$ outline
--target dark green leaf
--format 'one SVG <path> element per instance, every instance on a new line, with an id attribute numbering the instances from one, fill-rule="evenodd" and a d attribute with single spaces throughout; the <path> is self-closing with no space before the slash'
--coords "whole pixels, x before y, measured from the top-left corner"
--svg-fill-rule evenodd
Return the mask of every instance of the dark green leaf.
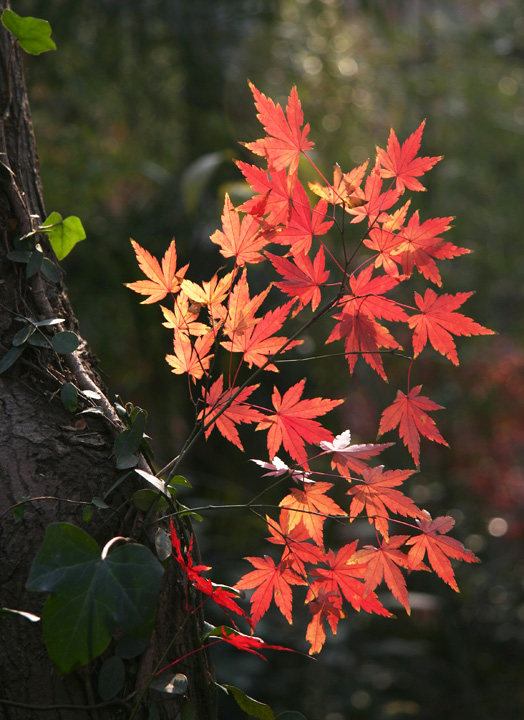
<path id="1" fill-rule="evenodd" d="M 51 338 L 51 343 L 54 349 L 57 353 L 64 354 L 70 353 L 77 349 L 79 344 L 79 338 L 77 334 L 71 331 L 63 331 L 58 333 Z"/>
<path id="2" fill-rule="evenodd" d="M 255 700 L 247 695 L 240 689 L 231 685 L 225 684 L 224 687 L 232 694 L 240 708 L 249 715 L 260 720 L 275 720 L 273 712 L 268 705 Z"/>
<path id="3" fill-rule="evenodd" d="M 142 545 L 128 544 L 110 548 L 106 557 L 102 558 L 97 543 L 82 529 L 67 523 L 57 523 L 48 526 L 43 543 L 33 563 L 27 583 L 27 589 L 45 591 L 53 593 L 45 603 L 43 617 L 44 637 L 50 656 L 60 673 L 67 673 L 87 663 L 102 652 L 109 644 L 113 627 L 116 622 L 128 633 L 148 637 L 153 627 L 163 568 L 150 551 Z"/>
<path id="4" fill-rule="evenodd" d="M 136 453 L 139 450 L 145 430 L 147 415 L 144 410 L 140 409 L 139 408 L 132 422 L 132 425 L 129 431 L 129 449 L 132 453 Z"/>
<path id="5" fill-rule="evenodd" d="M 28 324 L 19 330 L 14 336 L 12 340 L 12 346 L 18 347 L 24 344 L 35 331 L 35 327 Z"/>
<path id="6" fill-rule="evenodd" d="M 144 488 L 135 492 L 132 497 L 132 501 L 137 509 L 147 512 L 154 506 L 156 510 L 160 511 L 169 508 L 168 504 L 161 494 L 149 488 Z"/>
<path id="7" fill-rule="evenodd" d="M 11 347 L 4 356 L 0 359 L 0 374 L 5 371 L 15 363 L 22 353 L 24 348 L 22 347 Z"/>
<path id="8" fill-rule="evenodd" d="M 124 684 L 125 680 L 125 668 L 124 663 L 121 657 L 112 656 L 106 659 L 101 666 L 98 679 L 98 694 L 102 701 L 108 701 L 117 696 Z"/>
<path id="9" fill-rule="evenodd" d="M 182 704 L 179 715 L 177 720 L 195 720 L 194 710 L 191 702 L 188 697 L 185 697 Z"/>
<path id="10" fill-rule="evenodd" d="M 172 546 L 171 541 L 169 536 L 163 529 L 159 528 L 155 535 L 155 548 L 159 559 L 162 563 L 168 558 L 169 558 L 172 552 Z"/>
<path id="11" fill-rule="evenodd" d="M 60 270 L 55 263 L 54 263 L 48 258 L 44 257 L 42 261 L 41 272 L 50 282 L 57 283 L 61 282 L 62 278 L 62 275 Z"/>
<path id="12" fill-rule="evenodd" d="M 88 524 L 92 518 L 94 514 L 94 509 L 93 505 L 89 505 L 85 506 L 82 512 L 82 521 L 86 524 Z"/>
<path id="13" fill-rule="evenodd" d="M 33 252 L 28 251 L 18 250 L 14 250 L 7 253 L 7 258 L 13 262 L 24 263 L 28 262 Z"/>
<path id="14" fill-rule="evenodd" d="M 51 339 L 49 339 L 40 332 L 39 332 L 30 336 L 28 340 L 28 344 L 32 346 L 48 348 L 52 347 L 51 346 Z"/>
<path id="15" fill-rule="evenodd" d="M 130 635 L 124 635 L 118 642 L 115 649 L 115 655 L 116 655 L 124 659 L 132 659 L 137 657 L 143 653 L 146 650 L 150 643 L 150 638 L 143 638 Z"/>
<path id="16" fill-rule="evenodd" d="M 46 20 L 30 17 L 22 17 L 18 15 L 10 9 L 4 9 L 1 19 L 3 25 L 12 33 L 16 36 L 22 48 L 27 52 L 31 54 L 38 55 L 46 51 L 52 50 L 56 50 L 56 45 L 50 37 L 52 31 L 50 25 Z"/>
<path id="17" fill-rule="evenodd" d="M 176 485 L 180 485 L 191 488 L 192 486 L 190 482 L 184 477 L 180 475 L 175 475 L 169 482 L 169 486 Z"/>
<path id="18" fill-rule="evenodd" d="M 31 255 L 27 263 L 26 268 L 26 277 L 30 278 L 36 274 L 40 270 L 44 256 L 43 252 L 39 250 L 35 250 Z"/>
<path id="19" fill-rule="evenodd" d="M 130 453 L 123 453 L 117 456 L 116 465 L 117 469 L 123 470 L 133 468 L 138 464 L 139 460 L 138 456 L 134 455 Z"/>
<path id="20" fill-rule="evenodd" d="M 63 405 L 68 411 L 72 412 L 76 411 L 78 402 L 78 392 L 76 386 L 70 382 L 66 382 L 62 387 L 60 393 L 61 400 Z"/>
<path id="21" fill-rule="evenodd" d="M 71 216 L 63 219 L 59 212 L 52 212 L 39 229 L 48 234 L 50 242 L 59 261 L 66 257 L 76 244 L 86 238 L 85 230 L 79 218 L 75 216 Z"/>
<path id="22" fill-rule="evenodd" d="M 92 500 L 92 504 L 96 507 L 100 509 L 109 509 L 110 506 L 101 498 L 99 497 L 93 497 Z"/>

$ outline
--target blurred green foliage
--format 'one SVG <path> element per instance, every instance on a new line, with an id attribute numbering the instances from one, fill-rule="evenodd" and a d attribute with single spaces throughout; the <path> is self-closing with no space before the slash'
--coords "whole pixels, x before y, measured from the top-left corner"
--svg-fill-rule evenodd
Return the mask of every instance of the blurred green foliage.
<path id="1" fill-rule="evenodd" d="M 142 306 L 122 284 L 139 278 L 129 237 L 161 256 L 174 234 L 182 263 L 191 262 L 191 279 L 210 279 L 220 261 L 208 238 L 219 224 L 224 188 L 239 191 L 240 176 L 230 159 L 250 159 L 238 142 L 260 136 L 246 79 L 281 103 L 296 83 L 315 145 L 315 161 L 326 175 L 335 161 L 346 171 L 374 154 L 375 143 L 384 148 L 391 125 L 402 140 L 426 118 L 423 154 L 446 156 L 427 177 L 428 192 L 416 200 L 422 217 L 455 215 L 453 241 L 476 252 L 442 268 L 445 291 L 476 290 L 466 313 L 502 334 L 499 339 L 477 339 L 460 343 L 461 370 L 423 358 L 416 372 L 428 395 L 448 408 L 437 420 L 452 450 L 423 446 L 423 475 L 414 481 L 415 500 L 433 512 L 451 511 L 457 521 L 457 532 L 483 558 L 483 566 L 460 570 L 460 598 L 430 578 L 417 580 L 413 616 L 393 622 L 356 615 L 346 622 L 317 662 L 287 655 L 265 666 L 256 659 L 224 655 L 227 679 L 278 709 L 298 709 L 311 720 L 399 720 L 403 718 L 504 720 L 524 715 L 524 592 L 524 565 L 518 543 L 524 534 L 520 516 L 524 507 L 524 356 L 523 351 L 524 259 L 522 254 L 524 166 L 524 9 L 518 0 L 271 0 L 20 0 L 15 10 L 50 20 L 59 52 L 26 61 L 47 209 L 81 217 L 88 236 L 64 262 L 73 305 L 112 390 L 148 410 L 153 441 L 161 465 L 177 452 L 192 420 L 186 382 L 172 375 L 163 359 L 171 341 L 154 309 Z M 219 438 L 200 447 L 192 471 L 199 476 L 189 503 L 247 502 L 260 486 L 241 454 L 225 449 Z M 233 583 L 245 569 L 238 555 L 261 554 L 260 525 L 255 518 L 238 513 L 207 515 L 201 535 L 204 557 L 217 568 L 217 580 Z M 350 404 L 340 422 L 371 442 L 380 412 L 406 374 L 390 363 L 390 385 L 371 389 L 366 370 L 356 373 Z M 276 616 L 258 629 L 269 640 L 302 648 L 306 613 L 294 634 Z M 307 364 L 308 380 L 321 386 L 323 396 L 337 396 L 333 367 Z M 345 542 L 353 531 L 336 526 L 332 532 Z M 261 454 L 256 442 L 247 441 L 248 458 Z"/>

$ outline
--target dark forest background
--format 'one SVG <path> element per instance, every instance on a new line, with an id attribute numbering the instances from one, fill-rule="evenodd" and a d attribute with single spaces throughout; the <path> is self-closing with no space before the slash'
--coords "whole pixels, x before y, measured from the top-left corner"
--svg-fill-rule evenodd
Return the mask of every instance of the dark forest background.
<path id="1" fill-rule="evenodd" d="M 448 408 L 436 419 L 451 448 L 422 444 L 422 471 L 413 484 L 414 499 L 433 513 L 453 515 L 457 536 L 481 557 L 483 565 L 458 568 L 460 596 L 431 576 L 411 582 L 413 614 L 391 621 L 353 613 L 316 661 L 285 653 L 267 663 L 240 655 L 216 655 L 218 681 L 231 682 L 278 710 L 299 710 L 310 720 L 478 719 L 503 720 L 524 716 L 524 326 L 521 320 L 524 308 L 524 6 L 517 0 L 271 0 L 20 0 L 11 4 L 16 12 L 49 19 L 59 51 L 25 61 L 47 210 L 81 216 L 88 236 L 63 263 L 73 305 L 111 391 L 149 411 L 149 431 L 160 467 L 175 454 L 192 421 L 186 383 L 172 375 L 163 358 L 171 342 L 156 313 L 122 285 L 139 278 L 129 236 L 159 257 L 175 235 L 181 261 L 191 263 L 191 279 L 210 279 L 220 261 L 208 237 L 219 225 L 225 189 L 238 201 L 247 191 L 231 159 L 250 159 L 239 141 L 255 140 L 260 133 L 246 79 L 280 103 L 296 83 L 315 145 L 315 162 L 327 173 L 336 161 L 347 171 L 373 154 L 376 143 L 384 148 L 391 125 L 402 140 L 427 118 L 422 154 L 446 156 L 427 177 L 428 192 L 416 198 L 422 218 L 455 215 L 451 241 L 475 252 L 442 268 L 446 292 L 477 290 L 464 311 L 499 333 L 497 337 L 459 341 L 460 369 L 433 357 L 420 363 L 417 378 L 431 398 Z M 261 481 L 243 455 L 217 438 L 200 446 L 185 471 L 194 484 L 186 499 L 189 505 L 247 502 L 260 488 Z M 390 386 L 381 386 L 363 369 L 349 382 L 346 371 L 309 363 L 306 370 L 309 390 L 330 398 L 349 383 L 350 403 L 337 422 L 364 443 L 374 441 L 380 413 L 405 375 L 392 361 L 388 367 Z M 233 583 L 249 568 L 241 556 L 264 553 L 262 524 L 244 512 L 207 514 L 198 529 L 203 554 L 217 581 Z M 307 614 L 298 607 L 293 629 L 276 614 L 269 613 L 257 630 L 269 642 L 303 649 Z M 247 457 L 261 457 L 258 443 L 246 443 Z M 312 334 L 312 349 L 322 340 Z"/>

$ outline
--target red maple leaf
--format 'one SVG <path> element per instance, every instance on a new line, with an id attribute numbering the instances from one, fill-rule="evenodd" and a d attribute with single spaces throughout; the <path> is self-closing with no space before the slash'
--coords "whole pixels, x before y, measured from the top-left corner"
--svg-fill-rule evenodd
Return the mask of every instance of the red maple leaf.
<path id="1" fill-rule="evenodd" d="M 176 270 L 177 258 L 175 240 L 173 239 L 162 260 L 162 265 L 146 250 L 135 241 L 131 239 L 131 243 L 136 255 L 140 269 L 149 279 L 124 284 L 129 288 L 140 294 L 150 296 L 140 304 L 151 304 L 163 299 L 169 293 L 175 293 L 179 291 L 181 282 L 189 265 Z"/>
<path id="2" fill-rule="evenodd" d="M 272 598 L 289 623 L 292 624 L 292 594 L 291 585 L 302 585 L 307 584 L 305 579 L 299 576 L 284 563 L 280 563 L 276 567 L 272 558 L 265 554 L 264 558 L 254 557 L 245 557 L 256 569 L 244 575 L 236 584 L 236 589 L 241 590 L 256 588 L 251 598 L 251 620 L 254 627 L 269 608 Z"/>
<path id="3" fill-rule="evenodd" d="M 385 273 L 393 277 L 399 277 L 398 266 L 400 261 L 395 252 L 401 240 L 397 234 L 383 228 L 374 227 L 370 229 L 369 238 L 364 239 L 364 245 L 377 253 L 374 263 L 375 268 L 383 267 Z"/>
<path id="4" fill-rule="evenodd" d="M 202 565 L 195 565 L 192 557 L 193 539 L 193 535 L 191 537 L 185 558 L 182 550 L 181 543 L 174 526 L 172 518 L 170 519 L 171 529 L 171 541 L 175 558 L 183 570 L 189 582 L 199 591 L 206 595 L 210 596 L 213 601 L 225 610 L 230 611 L 244 617 L 250 622 L 249 618 L 236 602 L 237 595 L 233 591 L 214 583 L 208 579 L 203 577 L 202 573 L 211 569 L 211 567 Z"/>
<path id="5" fill-rule="evenodd" d="M 324 619 L 328 622 L 334 635 L 336 635 L 338 623 L 339 619 L 345 617 L 342 607 L 342 600 L 340 596 L 337 592 L 328 592 L 320 585 L 315 596 L 312 595 L 308 602 L 308 606 L 312 614 L 312 618 L 306 630 L 306 639 L 310 646 L 309 655 L 318 654 L 323 647 L 326 637 L 324 626 Z"/>
<path id="6" fill-rule="evenodd" d="M 239 208 L 243 212 L 259 217 L 266 216 L 266 222 L 271 225 L 285 225 L 289 222 L 292 206 L 292 198 L 296 180 L 295 176 L 288 176 L 285 170 L 272 170 L 270 174 L 266 171 L 256 166 L 239 161 L 238 160 L 236 163 L 253 190 L 258 194 L 243 203 Z"/>
<path id="7" fill-rule="evenodd" d="M 311 535 L 303 522 L 299 522 L 289 531 L 289 510 L 285 509 L 280 512 L 279 522 L 266 515 L 266 519 L 271 536 L 268 541 L 275 544 L 284 546 L 281 562 L 285 563 L 299 575 L 305 578 L 306 574 L 305 563 L 307 562 L 316 564 L 323 559 L 323 553 L 318 545 L 310 543 Z"/>
<path id="8" fill-rule="evenodd" d="M 374 593 L 369 593 L 365 598 L 365 586 L 363 581 L 367 563 L 359 561 L 356 551 L 357 540 L 342 547 L 336 554 L 330 549 L 325 557 L 325 563 L 328 567 L 315 569 L 310 573 L 317 578 L 311 585 L 306 596 L 306 603 L 318 595 L 320 587 L 327 594 L 334 593 L 344 597 L 356 610 L 365 609 L 363 610 L 388 617 L 392 615 L 384 608 Z"/>
<path id="9" fill-rule="evenodd" d="M 258 111 L 257 116 L 268 136 L 246 146 L 254 152 L 267 158 L 269 164 L 277 170 L 281 170 L 289 166 L 289 173 L 292 175 L 296 173 L 300 154 L 309 151 L 315 144 L 307 139 L 310 128 L 309 124 L 303 126 L 303 114 L 296 87 L 292 87 L 285 114 L 281 106 L 260 92 L 253 84 L 249 83 L 255 100 L 255 104 Z"/>
<path id="10" fill-rule="evenodd" d="M 417 157 L 425 122 L 424 120 L 416 131 L 408 137 L 404 143 L 400 145 L 393 129 L 391 128 L 386 151 L 376 147 L 377 157 L 381 165 L 380 173 L 382 178 L 396 178 L 396 189 L 400 192 L 404 192 L 405 188 L 415 191 L 425 191 L 424 187 L 416 178 L 431 169 L 443 157 Z"/>
<path id="11" fill-rule="evenodd" d="M 366 181 L 361 205 L 350 207 L 345 204 L 345 211 L 355 216 L 350 223 L 355 223 L 360 222 L 367 218 L 369 226 L 377 222 L 381 222 L 389 220 L 389 216 L 384 212 L 397 202 L 400 196 L 400 192 L 394 189 L 390 188 L 382 192 L 383 181 L 380 175 L 378 163 L 371 172 Z"/>
<path id="12" fill-rule="evenodd" d="M 398 245 L 393 254 L 398 255 L 402 265 L 402 272 L 409 277 L 415 266 L 425 278 L 438 285 L 442 285 L 441 277 L 434 258 L 440 260 L 453 258 L 461 255 L 468 254 L 470 250 L 458 247 L 452 243 L 443 241 L 438 235 L 450 229 L 449 222 L 454 218 L 450 217 L 428 219 L 420 225 L 418 210 L 412 216 L 405 227 L 398 233 Z"/>
<path id="13" fill-rule="evenodd" d="M 234 387 L 223 392 L 223 379 L 221 375 L 207 391 L 203 388 L 203 398 L 206 403 L 207 407 L 199 413 L 198 419 L 205 419 L 205 437 L 208 437 L 215 426 L 223 436 L 241 450 L 244 450 L 235 425 L 241 423 L 251 423 L 260 420 L 261 413 L 250 406 L 246 401 L 251 394 L 259 385 L 248 385 L 238 393 L 238 388 Z M 229 406 L 225 407 L 229 401 Z M 234 400 L 230 400 L 234 396 Z"/>
<path id="14" fill-rule="evenodd" d="M 411 317 L 408 323 L 413 332 L 413 339 L 414 357 L 418 356 L 429 340 L 435 350 L 451 360 L 455 365 L 459 364 L 456 348 L 452 335 L 462 336 L 483 335 L 492 335 L 493 331 L 477 323 L 470 318 L 459 313 L 455 312 L 473 293 L 469 292 L 458 293 L 454 295 L 445 294 L 438 296 L 431 288 L 427 288 L 423 298 L 419 293 L 415 293 L 415 301 L 421 312 Z"/>
<path id="15" fill-rule="evenodd" d="M 320 446 L 324 453 L 333 453 L 331 459 L 331 467 L 336 468 L 341 475 L 345 477 L 349 477 L 351 469 L 360 474 L 368 467 L 365 460 L 377 455 L 385 449 L 390 447 L 395 443 L 375 444 L 361 444 L 351 445 L 351 435 L 350 430 L 347 430 L 338 435 L 331 441 L 321 441 Z"/>
<path id="16" fill-rule="evenodd" d="M 286 521 L 286 532 L 291 532 L 298 524 L 302 522 L 309 535 L 319 547 L 323 548 L 323 528 L 326 518 L 330 516 L 346 516 L 346 514 L 326 493 L 334 486 L 330 483 L 318 482 L 313 484 L 305 483 L 303 489 L 292 488 L 290 494 L 284 497 L 279 505 L 287 510 Z"/>
<path id="17" fill-rule="evenodd" d="M 363 470 L 363 480 L 349 490 L 347 494 L 353 496 L 350 511 L 350 520 L 353 521 L 365 507 L 369 521 L 386 540 L 389 538 L 388 527 L 389 512 L 392 512 L 403 516 L 422 517 L 422 512 L 411 499 L 395 488 L 400 485 L 413 474 L 414 470 L 394 470 L 384 471 L 382 466 Z"/>
<path id="18" fill-rule="evenodd" d="M 379 436 L 386 432 L 399 426 L 399 434 L 412 456 L 416 465 L 419 466 L 420 448 L 420 434 L 431 440 L 447 446 L 448 444 L 438 430 L 434 421 L 426 412 L 442 409 L 444 408 L 423 395 L 419 395 L 422 386 L 420 385 L 411 389 L 407 395 L 399 390 L 393 403 L 382 412 L 378 433 Z"/>
<path id="19" fill-rule="evenodd" d="M 450 559 L 456 559 L 471 563 L 480 561 L 472 552 L 467 549 L 456 539 L 444 536 L 454 525 L 454 519 L 448 516 L 441 516 L 433 520 L 428 512 L 424 510 L 424 517 L 416 520 L 422 535 L 409 538 L 406 543 L 412 546 L 408 554 L 408 564 L 411 569 L 416 569 L 424 559 L 426 552 L 431 566 L 438 575 L 457 592 L 459 591 L 451 564 Z"/>
<path id="20" fill-rule="evenodd" d="M 291 301 L 283 305 L 267 312 L 261 319 L 252 318 L 250 325 L 242 332 L 236 332 L 230 341 L 224 341 L 220 344 L 231 353 L 238 352 L 243 353 L 243 359 L 250 368 L 254 365 L 258 367 L 265 366 L 265 370 L 278 372 L 276 366 L 272 363 L 266 365 L 269 357 L 279 354 L 284 346 L 286 351 L 302 343 L 304 340 L 297 340 L 289 341 L 287 337 L 274 335 L 281 329 L 295 301 Z"/>
<path id="21" fill-rule="evenodd" d="M 267 256 L 277 271 L 284 277 L 283 281 L 274 283 L 276 287 L 291 296 L 299 299 L 301 309 L 310 302 L 312 311 L 316 310 L 321 300 L 321 286 L 329 279 L 329 271 L 325 270 L 325 256 L 321 246 L 313 262 L 306 254 L 302 253 L 295 254 L 290 260 L 265 252 Z"/>
<path id="22" fill-rule="evenodd" d="M 399 568 L 408 568 L 408 556 L 398 549 L 410 537 L 406 535 L 396 535 L 382 541 L 380 547 L 366 546 L 356 553 L 359 559 L 367 562 L 365 577 L 365 593 L 372 591 L 384 580 L 393 595 L 404 607 L 409 615 L 411 612 L 405 578 Z"/>
<path id="23" fill-rule="evenodd" d="M 326 201 L 321 199 L 314 208 L 310 207 L 309 199 L 302 185 L 297 180 L 294 192 L 292 210 L 288 221 L 273 238 L 274 243 L 290 245 L 291 254 L 308 253 L 311 246 L 312 238 L 326 234 L 333 224 L 333 220 L 325 220 L 328 205 Z"/>
<path id="24" fill-rule="evenodd" d="M 271 649 L 294 652 L 291 648 L 287 648 L 282 646 L 273 645 L 265 643 L 261 638 L 254 636 L 249 636 L 233 629 L 222 626 L 219 638 L 229 644 L 232 645 L 238 649 L 243 650 L 258 656 L 264 660 L 268 660 L 258 651 L 262 649 L 266 650 Z"/>
<path id="25" fill-rule="evenodd" d="M 247 263 L 253 264 L 263 261 L 264 257 L 261 251 L 271 240 L 275 231 L 258 219 L 248 214 L 241 220 L 229 197 L 226 193 L 222 218 L 222 224 L 223 230 L 216 230 L 211 236 L 211 241 L 219 245 L 221 254 L 225 257 L 234 257 L 237 265 L 241 266 Z"/>
<path id="26" fill-rule="evenodd" d="M 319 422 L 313 419 L 328 412 L 344 401 L 318 398 L 300 400 L 305 386 L 305 378 L 288 389 L 282 397 L 275 386 L 272 397 L 273 406 L 276 412 L 265 417 L 257 426 L 256 430 L 268 430 L 267 446 L 270 458 L 274 458 L 282 444 L 288 453 L 300 464 L 307 463 L 307 456 L 305 450 L 305 443 L 315 444 L 323 440 L 329 440 L 331 435 Z"/>

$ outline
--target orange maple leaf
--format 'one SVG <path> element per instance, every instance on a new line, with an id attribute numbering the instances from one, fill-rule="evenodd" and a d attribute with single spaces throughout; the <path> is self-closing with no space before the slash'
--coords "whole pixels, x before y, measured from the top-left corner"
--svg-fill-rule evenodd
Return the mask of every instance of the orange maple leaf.
<path id="1" fill-rule="evenodd" d="M 420 434 L 431 440 L 447 446 L 449 445 L 444 439 L 437 428 L 435 422 L 426 412 L 443 409 L 443 407 L 424 396 L 419 395 L 422 386 L 420 385 L 411 389 L 407 395 L 399 390 L 393 403 L 382 412 L 378 433 L 379 436 L 386 432 L 399 426 L 399 434 L 414 460 L 415 464 L 419 466 L 420 450 Z"/>
<path id="2" fill-rule="evenodd" d="M 234 387 L 223 391 L 223 379 L 221 375 L 211 386 L 207 391 L 204 387 L 202 393 L 207 406 L 198 415 L 199 420 L 204 419 L 206 428 L 205 437 L 209 436 L 214 427 L 228 440 L 242 450 L 244 449 L 240 440 L 236 426 L 240 423 L 251 423 L 257 421 L 262 417 L 260 413 L 249 405 L 246 400 L 259 385 L 248 385 L 237 394 L 238 388 Z M 234 400 L 230 400 L 234 395 Z M 230 402 L 229 406 L 225 406 Z"/>
<path id="3" fill-rule="evenodd" d="M 164 327 L 170 328 L 179 332 L 184 336 L 189 337 L 189 335 L 204 335 L 210 331 L 210 327 L 202 323 L 198 322 L 199 307 L 197 307 L 197 312 L 194 312 L 190 306 L 188 297 L 181 291 L 174 297 L 174 307 L 173 312 L 164 306 L 160 306 L 165 318 L 166 322 L 162 323 Z"/>
<path id="4" fill-rule="evenodd" d="M 416 471 L 412 470 L 394 470 L 384 471 L 382 466 L 363 470 L 363 480 L 349 490 L 347 494 L 353 496 L 350 511 L 350 521 L 352 522 L 365 507 L 369 521 L 387 541 L 389 537 L 388 528 L 389 511 L 403 516 L 422 517 L 423 513 L 411 499 L 395 488 L 400 485 Z"/>
<path id="5" fill-rule="evenodd" d="M 441 516 L 433 520 L 428 512 L 424 510 L 424 517 L 416 520 L 422 535 L 409 538 L 406 543 L 412 546 L 408 554 L 408 566 L 412 569 L 417 569 L 427 553 L 430 565 L 441 578 L 456 591 L 459 592 L 451 564 L 450 559 L 456 559 L 471 563 L 480 561 L 472 551 L 468 550 L 456 539 L 444 536 L 454 525 L 454 518 L 447 516 Z"/>
<path id="6" fill-rule="evenodd" d="M 161 266 L 157 259 L 131 238 L 131 243 L 136 255 L 140 269 L 149 279 L 124 284 L 125 286 L 140 294 L 150 296 L 145 300 L 141 301 L 141 304 L 151 304 L 163 299 L 169 293 L 173 294 L 179 291 L 181 282 L 189 265 L 176 270 L 177 258 L 175 240 L 173 239 L 162 260 Z"/>
<path id="7" fill-rule="evenodd" d="M 256 588 L 251 598 L 251 619 L 254 627 L 269 608 L 272 599 L 289 623 L 292 624 L 292 594 L 291 585 L 303 585 L 307 584 L 306 580 L 300 577 L 284 563 L 275 564 L 272 558 L 266 555 L 262 558 L 258 557 L 245 557 L 256 569 L 244 575 L 234 587 L 238 590 L 242 590 Z"/>
<path id="8" fill-rule="evenodd" d="M 307 456 L 305 450 L 305 443 L 315 444 L 323 440 L 331 440 L 331 435 L 318 421 L 311 419 L 326 413 L 344 401 L 319 398 L 300 400 L 305 386 L 305 378 L 288 389 L 282 397 L 275 386 L 272 397 L 273 406 L 276 412 L 267 416 L 257 425 L 256 430 L 268 430 L 267 446 L 270 458 L 274 458 L 282 444 L 288 453 L 300 464 L 307 463 Z"/>
<path id="9" fill-rule="evenodd" d="M 279 505 L 287 510 L 286 521 L 286 532 L 290 532 L 301 522 L 315 543 L 321 548 L 323 547 L 323 528 L 326 518 L 330 516 L 346 516 L 346 514 L 326 493 L 334 486 L 330 483 L 318 482 L 313 484 L 305 483 L 303 489 L 293 488 L 290 493 L 282 499 Z"/>
<path id="10" fill-rule="evenodd" d="M 309 124 L 303 126 L 303 112 L 296 88 L 292 87 L 285 114 L 281 106 L 260 92 L 253 84 L 248 83 L 255 99 L 255 104 L 258 111 L 257 116 L 267 134 L 265 138 L 245 145 L 252 151 L 267 158 L 269 164 L 277 170 L 282 170 L 289 166 L 289 175 L 296 174 L 300 154 L 309 151 L 315 144 L 307 139 L 310 128 Z"/>
<path id="11" fill-rule="evenodd" d="M 320 197 L 324 199 L 329 203 L 333 205 L 346 205 L 349 207 L 356 207 L 361 205 L 365 202 L 364 193 L 359 190 L 368 165 L 368 160 L 361 165 L 356 167 L 348 173 L 342 174 L 341 168 L 337 163 L 334 167 L 333 178 L 333 185 L 324 186 L 317 182 L 312 183 L 308 183 L 310 190 Z"/>
<path id="12" fill-rule="evenodd" d="M 222 218 L 222 224 L 223 230 L 216 230 L 211 236 L 211 241 L 219 245 L 221 254 L 225 257 L 234 257 L 237 265 L 241 266 L 247 263 L 255 264 L 264 260 L 264 255 L 260 252 L 271 240 L 275 231 L 264 222 L 250 215 L 245 215 L 241 222 L 238 212 L 234 207 L 227 193 L 226 193 Z"/>
<path id="13" fill-rule="evenodd" d="M 165 359 L 172 368 L 172 372 L 176 374 L 182 374 L 187 373 L 192 378 L 193 382 L 202 378 L 209 368 L 210 361 L 213 355 L 209 353 L 215 341 L 215 336 L 213 332 L 210 332 L 197 338 L 193 343 L 188 337 L 181 333 L 175 331 L 174 340 L 174 355 L 166 355 Z"/>
<path id="14" fill-rule="evenodd" d="M 411 316 L 408 323 L 413 332 L 413 339 L 414 357 L 418 356 L 429 340 L 435 350 L 451 360 L 455 365 L 459 364 L 456 348 L 452 334 L 459 336 L 486 335 L 496 334 L 492 331 L 469 318 L 455 311 L 474 293 L 470 292 L 464 292 L 453 295 L 446 294 L 438 296 L 431 288 L 427 288 L 423 298 L 419 293 L 415 293 L 415 301 L 421 313 Z"/>
<path id="15" fill-rule="evenodd" d="M 415 191 L 424 191 L 425 187 L 416 179 L 432 168 L 443 157 L 417 157 L 425 122 L 424 120 L 416 131 L 410 135 L 404 143 L 400 145 L 393 129 L 391 128 L 386 151 L 376 147 L 377 158 L 381 165 L 380 174 L 382 178 L 396 178 L 396 189 L 402 193 L 406 188 Z"/>

